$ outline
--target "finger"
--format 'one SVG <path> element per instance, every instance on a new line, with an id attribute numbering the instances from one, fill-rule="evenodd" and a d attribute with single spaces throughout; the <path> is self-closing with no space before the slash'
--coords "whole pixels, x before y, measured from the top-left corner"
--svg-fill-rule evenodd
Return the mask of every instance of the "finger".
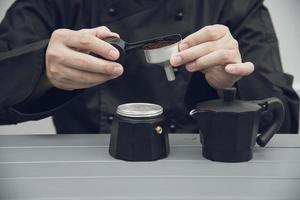
<path id="1" fill-rule="evenodd" d="M 215 66 L 222 65 L 222 66 L 233 63 L 237 63 L 241 62 L 241 59 L 239 51 L 235 50 L 225 50 L 221 49 L 223 50 L 218 50 L 213 52 L 209 54 L 199 58 L 195 61 L 186 65 L 186 69 L 191 72 L 199 71 L 207 69 Z"/>
<path id="2" fill-rule="evenodd" d="M 207 43 L 200 44 L 196 46 L 192 47 L 181 52 L 172 56 L 170 60 L 171 65 L 175 67 L 177 67 L 193 61 L 200 57 L 201 57 L 212 52 L 214 48 L 213 46 L 213 42 L 205 42 Z"/>
<path id="3" fill-rule="evenodd" d="M 82 71 L 86 71 L 88 72 L 105 74 L 111 76 L 118 76 L 122 74 L 123 72 L 123 68 L 121 64 L 114 62 L 95 57 L 87 54 L 78 52 L 74 50 L 65 48 L 63 52 L 64 52 L 64 59 L 60 62 L 63 64 L 68 66 Z"/>
<path id="4" fill-rule="evenodd" d="M 90 34 L 83 32 L 77 31 L 73 31 L 73 34 L 69 34 L 69 38 L 65 41 L 65 45 L 72 48 L 87 50 L 88 51 L 98 55 L 106 59 L 111 60 L 116 60 L 119 58 L 120 54 L 118 50 L 114 47 L 108 43 L 102 40 L 91 34 Z"/>
<path id="5" fill-rule="evenodd" d="M 64 66 L 59 66 L 59 74 L 53 78 L 59 82 L 72 85 L 77 89 L 90 87 L 96 85 L 103 83 L 114 78 L 116 78 L 116 76 L 110 76 L 103 74 L 94 73 L 83 71 L 82 71 Z"/>
<path id="6" fill-rule="evenodd" d="M 225 36 L 228 31 L 229 33 L 229 29 L 226 26 L 222 25 L 210 25 L 212 26 L 207 26 L 192 34 L 188 36 L 184 39 L 182 41 L 180 44 L 179 48 L 181 51 L 186 49 L 197 45 L 203 43 L 210 41 L 214 41 L 219 39 Z"/>
<path id="7" fill-rule="evenodd" d="M 254 68 L 254 64 L 250 62 L 245 62 L 247 63 L 234 64 L 230 64 L 225 67 L 225 71 L 230 74 L 240 76 L 245 76 L 249 75 L 254 72 L 255 66 Z"/>
<path id="8" fill-rule="evenodd" d="M 104 26 L 99 26 L 101 27 L 98 27 L 90 29 L 83 29 L 79 30 L 79 32 L 88 33 L 93 35 L 101 39 L 109 37 L 120 37 L 119 34 L 112 32 L 108 27 Z"/>
<path id="9" fill-rule="evenodd" d="M 99 31 L 97 30 L 93 30 L 87 29 L 87 32 L 92 34 L 101 39 L 109 38 L 113 37 L 114 38 L 120 38 L 119 34 L 105 31 L 106 30 L 100 29 Z M 93 53 L 89 50 L 79 49 L 77 47 L 76 51 L 82 52 L 83 53 L 90 54 Z M 85 32 L 85 30 L 80 30 L 83 32 Z"/>
<path id="10" fill-rule="evenodd" d="M 215 41 L 206 42 L 192 47 L 188 49 L 182 51 L 177 54 L 173 55 L 170 60 L 171 65 L 176 67 L 182 65 L 192 62 L 201 57 L 219 49 L 226 49 L 226 48 L 230 49 L 232 48 L 232 44 L 230 44 L 234 42 L 229 42 L 233 39 L 227 37 L 223 37 L 222 39 Z"/>
<path id="11" fill-rule="evenodd" d="M 103 39 L 111 37 L 115 37 L 120 38 L 119 34 L 112 32 L 111 31 L 108 27 L 104 26 L 102 26 L 100 27 L 95 28 L 90 30 L 92 30 L 92 34 L 101 39 Z"/>

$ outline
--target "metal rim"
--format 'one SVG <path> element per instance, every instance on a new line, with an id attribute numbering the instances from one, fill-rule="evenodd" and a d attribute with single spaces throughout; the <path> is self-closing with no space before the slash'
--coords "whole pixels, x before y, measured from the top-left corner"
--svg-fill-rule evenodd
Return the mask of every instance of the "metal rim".
<path id="1" fill-rule="evenodd" d="M 118 106 L 117 110 L 117 114 L 121 116 L 127 117 L 138 118 L 146 118 L 159 116 L 163 114 L 163 108 L 159 105 L 147 103 L 127 103 L 129 104 L 125 104 Z"/>

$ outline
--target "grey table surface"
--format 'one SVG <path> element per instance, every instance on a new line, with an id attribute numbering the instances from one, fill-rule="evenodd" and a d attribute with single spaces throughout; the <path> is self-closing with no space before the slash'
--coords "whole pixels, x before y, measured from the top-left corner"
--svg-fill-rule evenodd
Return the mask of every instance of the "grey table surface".
<path id="1" fill-rule="evenodd" d="M 204 200 L 252 200 L 256 199 L 263 200 L 300 200 L 300 135 L 276 135 L 266 148 L 256 147 L 254 151 L 254 158 L 251 162 L 239 163 L 223 163 L 208 161 L 201 156 L 201 147 L 198 135 L 188 134 L 170 135 L 171 151 L 170 156 L 166 159 L 153 162 L 128 162 L 112 159 L 108 153 L 109 135 L 64 135 L 42 136 L 0 136 L 0 199 L 29 200 L 37 199 L 46 200 L 86 200 L 99 199 L 122 200 L 140 200 L 161 199 L 190 200 L 195 199 Z"/>

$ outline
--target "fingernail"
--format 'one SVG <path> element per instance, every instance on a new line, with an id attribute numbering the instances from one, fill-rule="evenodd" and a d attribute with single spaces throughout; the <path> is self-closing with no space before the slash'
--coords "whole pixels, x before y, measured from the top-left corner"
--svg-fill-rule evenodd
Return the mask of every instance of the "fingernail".
<path id="1" fill-rule="evenodd" d="M 115 60 L 118 59 L 119 56 L 119 52 L 116 50 L 111 50 L 109 53 L 110 58 Z"/>
<path id="2" fill-rule="evenodd" d="M 182 57 L 180 56 L 176 56 L 172 57 L 170 62 L 171 62 L 172 65 L 177 66 L 181 65 L 182 61 Z"/>
<path id="3" fill-rule="evenodd" d="M 182 51 L 188 49 L 189 47 L 187 43 L 183 43 L 179 45 L 179 50 Z"/>
<path id="4" fill-rule="evenodd" d="M 226 68 L 227 72 L 231 73 L 235 73 L 236 71 L 236 66 L 230 65 L 229 64 Z"/>
<path id="5" fill-rule="evenodd" d="M 123 68 L 119 66 L 118 66 L 114 68 L 113 73 L 114 75 L 119 76 L 123 73 Z"/>
<path id="6" fill-rule="evenodd" d="M 118 37 L 119 39 L 120 37 L 121 36 L 117 33 L 113 32 L 114 36 Z"/>
<path id="7" fill-rule="evenodd" d="M 186 67 L 187 71 L 191 72 L 195 72 L 196 70 L 196 64 L 194 63 L 193 63 L 186 65 Z"/>

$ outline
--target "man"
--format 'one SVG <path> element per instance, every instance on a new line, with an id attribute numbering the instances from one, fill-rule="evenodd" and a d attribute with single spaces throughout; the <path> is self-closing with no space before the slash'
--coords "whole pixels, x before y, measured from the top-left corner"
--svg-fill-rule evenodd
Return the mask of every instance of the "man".
<path id="1" fill-rule="evenodd" d="M 14 3 L 7 13 L 0 27 L 0 48 L 2 52 L 0 58 L 0 120 L 2 124 L 11 124 L 31 120 L 37 120 L 52 115 L 58 133 L 103 133 L 110 132 L 110 127 L 116 107 L 120 104 L 131 102 L 148 102 L 160 104 L 165 108 L 171 132 L 193 132 L 197 129 L 195 123 L 188 115 L 188 111 L 199 102 L 219 97 L 221 88 L 234 86 L 238 88 L 238 98 L 246 100 L 259 99 L 274 96 L 282 100 L 286 110 L 285 120 L 281 128 L 281 132 L 298 132 L 299 99 L 292 88 L 292 77 L 282 72 L 277 39 L 268 13 L 261 0 L 188 0 L 127 0 L 69 0 L 31 0 L 23 1 L 19 0 Z M 104 41 L 107 37 L 121 37 L 126 41 L 132 42 L 179 32 L 184 38 L 180 45 L 180 52 L 169 60 L 176 70 L 176 82 L 167 82 L 162 67 L 146 64 L 144 56 L 140 51 L 127 54 L 123 65 L 115 61 L 119 58 L 119 52 L 112 46 Z M 272 120 L 272 116 L 264 116 L 260 129 L 266 129 Z"/>

